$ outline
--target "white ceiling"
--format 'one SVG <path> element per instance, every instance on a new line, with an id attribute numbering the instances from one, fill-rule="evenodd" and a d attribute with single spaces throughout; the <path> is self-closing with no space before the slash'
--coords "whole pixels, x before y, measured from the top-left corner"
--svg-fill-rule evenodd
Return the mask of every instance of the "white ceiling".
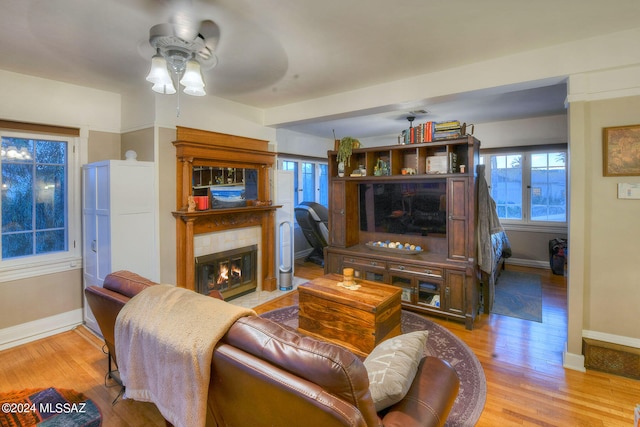
<path id="1" fill-rule="evenodd" d="M 512 54 L 519 52 L 639 27 L 640 2 L 636 0 L 616 0 L 612 2 L 597 0 L 395 0 L 128 0 L 0 0 L 0 69 L 122 93 L 148 84 L 145 80 L 153 51 L 148 44 L 148 29 L 158 23 L 173 22 L 195 27 L 200 20 L 210 19 L 219 24 L 221 35 L 217 51 L 218 65 L 204 74 L 208 94 L 262 108 L 279 106 Z M 562 113 L 566 91 L 563 82 L 545 87 L 499 93 L 474 93 L 454 99 L 443 99 L 429 105 L 430 119 L 461 117 L 474 123 Z M 407 110 L 367 112 L 366 128 L 381 135 L 399 127 L 398 121 L 406 123 Z M 322 125 L 311 123 L 293 126 L 297 130 L 329 137 L 327 129 L 343 130 L 348 124 L 363 126 L 361 119 L 351 117 Z"/>

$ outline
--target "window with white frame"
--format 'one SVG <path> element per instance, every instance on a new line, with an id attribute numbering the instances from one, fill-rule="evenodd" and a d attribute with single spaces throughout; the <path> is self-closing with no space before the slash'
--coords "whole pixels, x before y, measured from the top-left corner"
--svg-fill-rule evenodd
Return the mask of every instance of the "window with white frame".
<path id="1" fill-rule="evenodd" d="M 316 202 L 328 207 L 328 166 L 327 161 L 323 161 L 310 159 L 292 158 L 281 158 L 278 162 L 279 169 L 293 171 L 294 173 L 294 203 L 297 205 L 304 201 Z"/>
<path id="2" fill-rule="evenodd" d="M 504 224 L 548 225 L 566 225 L 567 219 L 567 152 L 566 145 L 561 146 L 527 147 L 496 149 L 481 153 L 480 163 L 486 165 L 485 172 L 491 195 L 496 203 L 498 215 Z"/>
<path id="3" fill-rule="evenodd" d="M 1 153 L 0 162 L 2 195 L 0 199 L 1 207 L 0 212 L 2 228 L 0 244 L 1 248 L 0 272 L 31 264 L 42 268 L 53 263 L 78 256 L 79 251 L 75 247 L 75 241 L 79 232 L 79 215 L 75 214 L 74 192 L 79 192 L 76 169 L 77 165 L 74 146 L 77 138 L 66 136 L 0 130 L 1 142 Z"/>

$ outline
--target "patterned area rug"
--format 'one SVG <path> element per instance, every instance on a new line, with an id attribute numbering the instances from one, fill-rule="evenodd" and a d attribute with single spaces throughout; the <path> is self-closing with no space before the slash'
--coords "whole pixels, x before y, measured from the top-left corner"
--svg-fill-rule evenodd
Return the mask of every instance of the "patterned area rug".
<path id="1" fill-rule="evenodd" d="M 0 414 L 0 427 L 29 427 L 33 426 L 50 427 L 97 427 L 102 425 L 102 417 L 99 409 L 92 400 L 88 399 L 81 393 L 67 389 L 47 388 L 49 389 L 29 389 L 4 393 L 0 393 L 0 403 L 2 407 Z"/>
<path id="2" fill-rule="evenodd" d="M 428 330 L 429 334 L 425 354 L 441 358 L 449 362 L 455 369 L 461 381 L 459 394 L 446 422 L 445 426 L 471 426 L 475 425 L 483 410 L 486 398 L 486 379 L 481 364 L 468 346 L 445 328 L 419 315 L 403 310 L 401 320 L 401 326 L 403 333 L 419 330 Z M 289 306 L 262 314 L 261 316 L 294 328 L 298 327 L 298 306 Z"/>
<path id="3" fill-rule="evenodd" d="M 495 286 L 495 298 L 492 313 L 538 322 L 542 322 L 542 290 L 540 276 L 533 274 L 506 270 L 502 271 Z"/>

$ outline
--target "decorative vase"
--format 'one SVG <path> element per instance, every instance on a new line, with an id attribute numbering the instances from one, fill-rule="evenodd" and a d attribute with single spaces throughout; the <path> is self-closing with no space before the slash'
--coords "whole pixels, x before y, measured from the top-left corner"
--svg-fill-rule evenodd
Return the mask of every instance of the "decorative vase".
<path id="1" fill-rule="evenodd" d="M 338 176 L 340 177 L 344 177 L 345 170 L 345 166 L 344 162 L 339 162 L 338 165 Z"/>

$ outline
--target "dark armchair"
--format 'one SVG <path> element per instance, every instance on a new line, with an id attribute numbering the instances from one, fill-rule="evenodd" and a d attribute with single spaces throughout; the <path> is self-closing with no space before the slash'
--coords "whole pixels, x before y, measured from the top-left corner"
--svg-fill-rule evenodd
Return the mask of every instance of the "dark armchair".
<path id="1" fill-rule="evenodd" d="M 310 261 L 320 265 L 324 265 L 324 249 L 328 244 L 329 237 L 328 224 L 328 211 L 326 207 L 318 203 L 312 202 L 303 202 L 295 207 L 295 214 L 296 220 L 309 244 L 313 247 L 313 251 L 307 256 L 306 261 Z"/>

